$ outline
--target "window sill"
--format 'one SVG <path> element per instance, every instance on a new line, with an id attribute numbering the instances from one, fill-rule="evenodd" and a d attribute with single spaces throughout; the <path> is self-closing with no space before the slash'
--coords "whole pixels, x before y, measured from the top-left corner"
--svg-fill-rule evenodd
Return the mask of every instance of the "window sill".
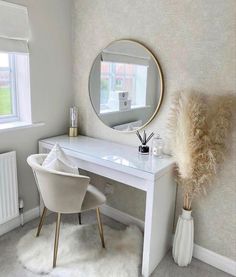
<path id="1" fill-rule="evenodd" d="M 19 121 L 15 121 L 17 122 L 1 123 L 0 124 L 0 134 L 3 133 L 20 129 L 24 129 L 38 127 L 43 126 L 46 124 L 43 122 L 35 123 L 31 123 Z"/>
<path id="2" fill-rule="evenodd" d="M 132 111 L 142 109 L 148 109 L 152 106 L 148 105 L 146 106 L 131 106 L 131 108 L 127 110 L 110 110 L 112 109 L 103 110 L 101 113 L 100 111 L 100 115 L 112 114 L 117 113 L 131 112 Z"/>

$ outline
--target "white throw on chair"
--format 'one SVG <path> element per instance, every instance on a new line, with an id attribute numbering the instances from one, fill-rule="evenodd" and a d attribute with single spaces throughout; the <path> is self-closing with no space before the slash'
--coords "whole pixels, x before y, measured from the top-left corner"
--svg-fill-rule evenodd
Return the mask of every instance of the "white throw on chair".
<path id="1" fill-rule="evenodd" d="M 34 173 L 37 185 L 45 206 L 41 217 L 36 236 L 39 236 L 47 210 L 57 213 L 56 229 L 54 246 L 53 267 L 57 266 L 56 265 L 59 236 L 60 228 L 61 214 L 78 213 L 88 210 L 96 209 L 99 232 L 103 248 L 105 248 L 102 223 L 101 221 L 99 207 L 106 202 L 106 197 L 98 190 L 93 186 L 89 184 L 91 178 L 85 176 L 45 169 L 42 164 L 47 155 L 48 154 L 36 154 L 28 157 L 27 161 Z"/>

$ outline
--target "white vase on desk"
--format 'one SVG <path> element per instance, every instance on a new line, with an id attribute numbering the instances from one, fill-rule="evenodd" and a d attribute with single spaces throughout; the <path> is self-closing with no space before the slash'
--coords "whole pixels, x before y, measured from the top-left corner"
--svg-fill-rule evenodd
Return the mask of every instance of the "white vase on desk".
<path id="1" fill-rule="evenodd" d="M 178 265 L 182 267 L 186 266 L 191 263 L 193 252 L 194 230 L 194 226 L 193 219 L 191 215 L 191 209 L 190 211 L 183 209 L 182 208 L 182 213 L 179 217 L 175 233 L 173 245 L 172 253 L 174 260 Z"/>

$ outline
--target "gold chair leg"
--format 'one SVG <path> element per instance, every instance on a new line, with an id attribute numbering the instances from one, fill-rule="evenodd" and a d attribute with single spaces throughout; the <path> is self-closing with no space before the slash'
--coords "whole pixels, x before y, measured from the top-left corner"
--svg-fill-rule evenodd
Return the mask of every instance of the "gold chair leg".
<path id="1" fill-rule="evenodd" d="M 37 238 L 39 236 L 41 229 L 43 225 L 44 220 L 46 215 L 47 209 L 48 208 L 44 207 L 42 215 L 40 219 L 40 220 L 37 231 L 36 236 Z"/>
<path id="2" fill-rule="evenodd" d="M 97 219 L 98 223 L 100 238 L 102 243 L 102 247 L 105 248 L 105 243 L 104 239 L 103 228 L 101 220 L 100 212 L 99 208 L 96 208 Z"/>
<path id="3" fill-rule="evenodd" d="M 81 217 L 81 213 L 78 213 L 78 216 L 79 224 L 82 225 Z"/>
<path id="4" fill-rule="evenodd" d="M 54 247 L 53 265 L 53 268 L 56 267 L 57 256 L 58 248 L 59 236 L 60 230 L 61 214 L 62 213 L 58 213 L 57 215 L 56 228 L 55 236 Z"/>

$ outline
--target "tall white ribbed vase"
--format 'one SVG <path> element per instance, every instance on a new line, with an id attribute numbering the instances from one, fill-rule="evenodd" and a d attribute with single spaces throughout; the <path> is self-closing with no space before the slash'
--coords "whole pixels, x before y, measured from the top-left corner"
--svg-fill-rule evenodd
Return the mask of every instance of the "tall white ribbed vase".
<path id="1" fill-rule="evenodd" d="M 189 210 L 182 209 L 182 213 L 179 217 L 175 233 L 172 251 L 172 253 L 174 260 L 178 265 L 183 267 L 188 265 L 191 262 L 193 253 L 194 231 L 194 226 L 193 219 L 191 215 L 191 211 L 187 211 Z"/>

